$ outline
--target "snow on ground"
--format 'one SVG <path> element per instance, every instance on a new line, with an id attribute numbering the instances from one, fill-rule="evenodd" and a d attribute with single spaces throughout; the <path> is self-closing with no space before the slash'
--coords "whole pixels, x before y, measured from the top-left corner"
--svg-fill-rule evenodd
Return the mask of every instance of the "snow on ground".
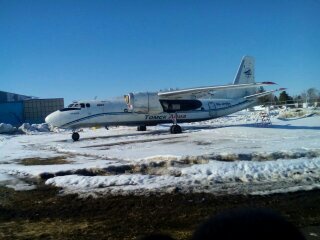
<path id="1" fill-rule="evenodd" d="M 185 133 L 176 135 L 169 134 L 169 125 L 162 125 L 148 128 L 147 132 L 137 132 L 133 127 L 123 127 L 106 129 L 85 129 L 81 134 L 80 142 L 72 142 L 70 132 L 38 132 L 27 135 L 0 135 L 0 184 L 12 187 L 18 190 L 32 188 L 29 179 L 40 178 L 45 180 L 46 184 L 61 187 L 65 193 L 96 194 L 147 194 L 151 192 L 211 192 L 217 194 L 266 194 L 320 188 L 320 117 L 316 115 L 289 119 L 272 118 L 272 125 L 259 127 L 256 123 L 256 113 L 241 112 L 230 116 L 203 122 L 182 125 Z"/>

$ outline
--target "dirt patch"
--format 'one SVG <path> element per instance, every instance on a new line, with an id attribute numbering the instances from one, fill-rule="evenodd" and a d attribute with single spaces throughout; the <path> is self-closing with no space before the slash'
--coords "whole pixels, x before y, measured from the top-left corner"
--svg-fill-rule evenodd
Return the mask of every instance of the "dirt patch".
<path id="1" fill-rule="evenodd" d="M 121 165 L 119 166 L 111 166 L 104 168 L 88 168 L 72 170 L 60 171 L 54 173 L 46 172 L 42 173 L 39 175 L 40 179 L 45 180 L 58 176 L 62 176 L 71 175 L 76 174 L 74 175 L 89 176 L 99 176 L 114 175 L 128 173 L 132 173 L 133 168 L 134 170 L 134 165 Z"/>
<path id="2" fill-rule="evenodd" d="M 33 158 L 27 158 L 23 159 L 18 163 L 26 166 L 37 165 L 49 165 L 64 164 L 68 164 L 72 162 L 65 159 L 67 158 L 63 156 L 57 156 L 59 157 L 43 158 L 37 158 L 39 157 Z"/>
<path id="3" fill-rule="evenodd" d="M 173 194 L 142 196 L 107 196 L 95 199 L 95 198 L 80 199 L 75 195 L 59 196 L 59 189 L 41 185 L 38 189 L 24 192 L 16 192 L 11 189 L 0 187 L 0 239 L 134 239 L 142 235 L 154 232 L 168 233 L 177 239 L 188 239 L 196 227 L 207 218 L 226 209 L 244 207 L 260 207 L 272 209 L 279 212 L 291 222 L 301 228 L 320 225 L 320 191 L 300 192 L 288 194 L 279 194 L 268 196 L 217 196 L 210 194 Z"/>

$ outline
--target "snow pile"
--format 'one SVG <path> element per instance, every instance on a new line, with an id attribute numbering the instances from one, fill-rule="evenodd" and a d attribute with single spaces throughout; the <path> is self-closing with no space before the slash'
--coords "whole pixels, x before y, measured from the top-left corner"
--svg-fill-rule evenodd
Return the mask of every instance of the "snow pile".
<path id="1" fill-rule="evenodd" d="M 40 124 L 34 124 L 30 125 L 29 123 L 24 123 L 19 127 L 19 131 L 26 134 L 30 134 L 36 132 L 50 132 L 50 128 L 49 124 L 44 123 Z"/>
<path id="2" fill-rule="evenodd" d="M 51 131 L 50 126 L 50 125 L 46 123 L 41 123 L 43 124 L 33 124 L 30 126 L 35 127 L 38 132 L 49 132 Z"/>
<path id="3" fill-rule="evenodd" d="M 152 183 L 159 181 L 159 179 L 164 177 L 160 177 L 148 175 L 135 174 L 133 175 L 127 175 L 105 176 L 97 176 L 93 177 L 87 176 L 72 175 L 55 177 L 47 180 L 45 184 L 53 185 L 61 187 L 82 188 L 86 187 L 87 188 L 92 188 L 119 187 L 127 186 L 131 185 L 134 186 L 143 185 L 147 186 Z"/>
<path id="4" fill-rule="evenodd" d="M 10 124 L 0 123 L 0 134 L 8 134 L 16 132 L 17 129 Z"/>
<path id="5" fill-rule="evenodd" d="M 188 176 L 194 182 L 201 182 L 201 184 L 206 184 L 209 182 L 217 183 L 236 182 L 242 182 L 246 183 L 255 182 L 276 182 L 280 180 L 284 180 L 293 181 L 299 179 L 319 176 L 320 172 L 320 158 L 315 159 L 297 159 L 288 161 L 280 160 L 264 162 L 253 162 L 249 161 L 235 162 L 218 162 L 214 161 L 207 164 L 197 165 L 187 168 L 181 170 L 182 176 Z"/>
<path id="6" fill-rule="evenodd" d="M 5 186 L 11 188 L 12 188 L 17 191 L 24 190 L 30 190 L 35 189 L 35 186 L 24 182 L 23 181 L 16 178 L 8 174 L 5 174 L 0 172 L 0 186 Z"/>
<path id="7" fill-rule="evenodd" d="M 10 174 L 1 173 L 0 171 L 0 183 L 6 181 L 12 180 L 15 179 L 14 177 L 9 175 Z"/>
<path id="8" fill-rule="evenodd" d="M 308 117 L 315 115 L 320 115 L 320 111 L 318 109 L 304 108 L 303 109 L 299 108 L 292 109 L 288 108 L 283 108 L 285 109 L 280 110 L 278 116 L 279 119 L 296 119 Z"/>
<path id="9" fill-rule="evenodd" d="M 206 124 L 213 125 L 226 126 L 230 125 L 249 124 L 255 124 L 259 118 L 259 114 L 263 111 L 268 113 L 269 117 L 272 119 L 278 117 L 279 113 L 279 110 L 270 110 L 270 111 L 264 108 L 262 109 L 264 110 L 257 110 L 251 111 L 245 110 L 238 112 L 238 113 L 227 116 L 209 120 L 202 122 L 190 123 L 193 124 L 199 125 Z"/>
<path id="10" fill-rule="evenodd" d="M 298 118 L 306 116 L 311 113 L 308 110 L 304 109 L 289 109 L 287 108 L 281 111 L 280 112 L 278 116 L 279 119 L 283 118 L 287 119 L 288 118 Z"/>
<path id="11" fill-rule="evenodd" d="M 29 123 L 24 123 L 19 127 L 19 131 L 22 133 L 26 133 L 27 134 L 33 131 L 36 131 L 36 128 L 31 126 Z"/>
<path id="12" fill-rule="evenodd" d="M 181 169 L 177 169 L 172 168 L 171 171 L 180 171 L 180 175 L 175 173 L 174 176 L 170 175 L 154 175 L 128 174 L 109 176 L 90 176 L 70 175 L 53 177 L 47 180 L 46 184 L 64 188 L 67 193 L 78 192 L 81 194 L 102 192 L 104 193 L 123 194 L 122 192 L 140 194 L 148 194 L 148 192 L 172 192 L 172 190 L 183 192 L 202 192 L 236 194 L 265 194 L 279 192 L 285 192 L 287 188 L 301 190 L 308 190 L 320 187 L 318 183 L 320 171 L 320 158 L 314 159 L 299 159 L 288 161 L 280 160 L 265 162 L 253 162 L 249 161 L 239 162 L 225 162 L 211 161 L 206 164 L 195 165 Z"/>
<path id="13" fill-rule="evenodd" d="M 53 127 L 46 123 L 39 124 L 35 124 L 23 123 L 18 129 L 10 124 L 0 123 L 0 134 L 9 134 L 16 133 L 25 134 L 29 134 L 41 132 L 47 132 L 56 131 Z"/>

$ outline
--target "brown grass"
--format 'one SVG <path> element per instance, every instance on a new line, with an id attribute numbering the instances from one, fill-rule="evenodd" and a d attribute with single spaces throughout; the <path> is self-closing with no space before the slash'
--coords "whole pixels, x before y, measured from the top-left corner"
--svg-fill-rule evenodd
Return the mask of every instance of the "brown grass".
<path id="1" fill-rule="evenodd" d="M 289 194 L 281 194 L 269 196 L 216 196 L 209 194 L 174 194 L 143 196 L 108 196 L 97 198 L 80 199 L 76 195 L 58 196 L 59 189 L 45 186 L 41 186 L 35 190 L 18 192 L 4 187 L 0 187 L 0 239 L 134 239 L 142 235 L 155 232 L 168 233 L 176 239 L 189 239 L 196 227 L 210 216 L 226 209 L 238 207 L 261 207 L 274 209 L 279 212 L 298 227 L 302 227 L 314 225 L 320 225 L 320 191 L 301 192 Z"/>
<path id="2" fill-rule="evenodd" d="M 36 157 L 34 158 L 28 158 L 22 159 L 19 163 L 26 166 L 33 165 L 50 165 L 63 164 L 67 164 L 71 162 L 71 161 L 66 160 L 66 157 L 62 156 L 57 156 L 59 157 L 43 158 Z"/>

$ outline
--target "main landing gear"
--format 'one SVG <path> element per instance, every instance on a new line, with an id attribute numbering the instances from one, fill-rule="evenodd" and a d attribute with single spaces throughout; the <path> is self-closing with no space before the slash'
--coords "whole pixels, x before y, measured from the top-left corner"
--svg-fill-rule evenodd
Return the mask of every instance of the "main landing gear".
<path id="1" fill-rule="evenodd" d="M 182 129 L 181 126 L 177 125 L 179 124 L 175 124 L 171 126 L 170 129 L 170 133 L 173 134 L 178 134 L 182 133 Z"/>
<path id="2" fill-rule="evenodd" d="M 178 134 L 182 133 L 182 129 L 180 125 L 177 124 L 177 113 L 175 113 L 175 115 L 173 117 L 173 124 L 170 128 L 170 133 L 173 134 Z"/>
<path id="3" fill-rule="evenodd" d="M 138 126 L 137 129 L 137 131 L 146 131 L 146 126 L 144 125 L 140 126 Z"/>
<path id="4" fill-rule="evenodd" d="M 78 132 L 74 132 L 73 131 L 72 136 L 73 141 L 78 141 L 80 138 L 80 134 Z"/>

